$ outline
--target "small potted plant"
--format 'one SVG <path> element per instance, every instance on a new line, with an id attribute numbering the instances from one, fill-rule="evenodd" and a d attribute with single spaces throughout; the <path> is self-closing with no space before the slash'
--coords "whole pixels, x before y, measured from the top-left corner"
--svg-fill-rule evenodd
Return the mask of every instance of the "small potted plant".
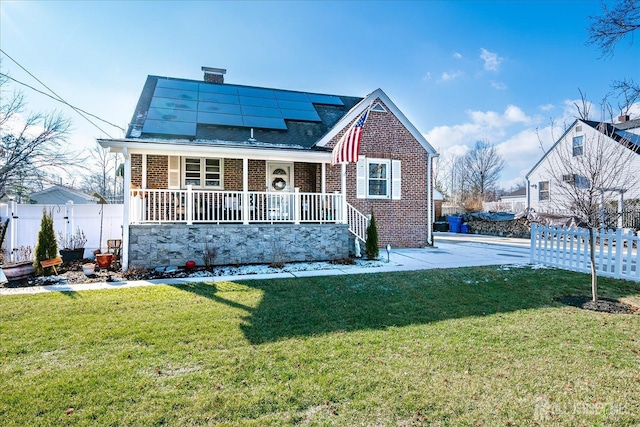
<path id="1" fill-rule="evenodd" d="M 82 265 L 82 267 L 83 271 L 86 276 L 91 276 L 95 274 L 95 270 L 96 264 L 94 263 L 86 263 Z"/>
<path id="2" fill-rule="evenodd" d="M 79 227 L 73 234 L 66 236 L 61 232 L 58 233 L 58 240 L 62 249 L 59 251 L 62 258 L 65 263 L 72 261 L 81 260 L 84 256 L 84 251 L 87 240 L 83 231 Z"/>

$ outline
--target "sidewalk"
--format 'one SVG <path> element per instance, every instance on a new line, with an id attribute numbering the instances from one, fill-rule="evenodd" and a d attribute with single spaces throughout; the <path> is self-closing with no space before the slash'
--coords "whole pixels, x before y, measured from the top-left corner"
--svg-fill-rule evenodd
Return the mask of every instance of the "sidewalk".
<path id="1" fill-rule="evenodd" d="M 126 288 L 165 284 L 174 285 L 203 282 L 238 281 L 248 280 L 324 276 L 422 270 L 440 268 L 451 268 L 494 265 L 527 264 L 529 260 L 529 241 L 525 239 L 514 239 L 491 236 L 447 233 L 435 233 L 435 247 L 410 249 L 391 249 L 388 262 L 386 250 L 380 249 L 381 266 L 371 267 L 361 267 L 349 265 L 332 265 L 329 269 L 319 270 L 306 270 L 276 273 L 210 277 L 199 277 L 112 282 L 41 286 L 18 288 L 0 288 L 0 295 L 32 294 L 50 292 L 72 292 L 90 290 Z"/>

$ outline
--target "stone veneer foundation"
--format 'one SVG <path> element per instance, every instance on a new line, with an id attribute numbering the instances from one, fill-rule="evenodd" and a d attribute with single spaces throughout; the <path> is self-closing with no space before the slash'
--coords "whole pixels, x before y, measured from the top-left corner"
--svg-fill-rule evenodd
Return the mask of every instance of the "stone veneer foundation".
<path id="1" fill-rule="evenodd" d="M 199 224 L 195 225 L 175 224 L 130 225 L 130 239 L 128 257 L 129 268 L 151 268 L 170 265 L 183 266 L 189 260 L 195 261 L 197 265 L 205 265 L 204 258 L 207 246 L 215 249 L 216 256 L 211 265 L 247 264 L 262 263 L 308 261 L 324 261 L 348 258 L 353 243 L 353 239 L 346 224 L 253 224 L 249 225 L 235 224 Z"/>

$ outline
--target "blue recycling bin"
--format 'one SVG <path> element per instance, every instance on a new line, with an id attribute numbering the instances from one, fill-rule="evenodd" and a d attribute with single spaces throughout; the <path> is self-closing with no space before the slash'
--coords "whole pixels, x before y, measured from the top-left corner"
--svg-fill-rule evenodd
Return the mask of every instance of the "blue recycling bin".
<path id="1" fill-rule="evenodd" d="M 468 229 L 468 224 L 466 223 L 462 223 L 461 226 L 461 233 L 466 234 L 469 232 Z"/>
<path id="2" fill-rule="evenodd" d="M 452 216 L 448 216 L 449 227 L 449 231 L 453 233 L 460 233 L 461 231 L 462 219 L 464 218 L 460 217 Z"/>

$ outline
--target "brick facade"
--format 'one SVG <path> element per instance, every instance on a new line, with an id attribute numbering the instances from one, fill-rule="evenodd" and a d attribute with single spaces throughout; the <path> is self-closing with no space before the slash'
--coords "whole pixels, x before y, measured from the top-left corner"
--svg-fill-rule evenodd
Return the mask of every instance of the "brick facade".
<path id="1" fill-rule="evenodd" d="M 347 164 L 347 201 L 364 214 L 374 213 L 378 228 L 379 243 L 381 247 L 389 243 L 393 247 L 421 247 L 427 244 L 428 210 L 427 193 L 428 184 L 427 175 L 428 156 L 426 151 L 399 120 L 386 108 L 387 112 L 371 111 L 364 128 L 360 150 L 360 154 L 369 158 L 401 160 L 401 200 L 383 199 L 358 199 L 356 195 L 357 172 L 355 164 Z M 340 174 L 341 166 L 327 166 L 327 192 L 340 191 Z M 344 132 L 337 134 L 327 146 L 333 148 Z"/>
<path id="2" fill-rule="evenodd" d="M 427 245 L 428 211 L 428 187 L 427 170 L 428 154 L 424 148 L 388 107 L 386 112 L 371 111 L 363 132 L 360 153 L 368 158 L 401 160 L 401 200 L 383 199 L 358 199 L 356 194 L 357 172 L 356 164 L 347 164 L 347 199 L 356 209 L 365 214 L 374 213 L 377 221 L 380 247 L 389 243 L 393 247 L 421 247 Z M 294 167 L 294 184 L 302 192 L 320 192 L 322 184 L 321 165 L 316 163 L 305 163 L 295 162 Z M 163 155 L 147 155 L 147 188 L 167 189 L 168 175 L 168 157 Z M 225 190 L 234 191 L 242 191 L 242 160 L 229 158 L 223 160 L 224 176 L 223 181 Z M 249 191 L 266 191 L 266 160 L 249 160 Z M 341 191 L 340 166 L 326 165 L 326 192 Z M 142 186 L 142 156 L 133 154 L 131 160 L 133 185 Z M 326 146 L 331 149 L 344 133 L 344 129 Z"/>

